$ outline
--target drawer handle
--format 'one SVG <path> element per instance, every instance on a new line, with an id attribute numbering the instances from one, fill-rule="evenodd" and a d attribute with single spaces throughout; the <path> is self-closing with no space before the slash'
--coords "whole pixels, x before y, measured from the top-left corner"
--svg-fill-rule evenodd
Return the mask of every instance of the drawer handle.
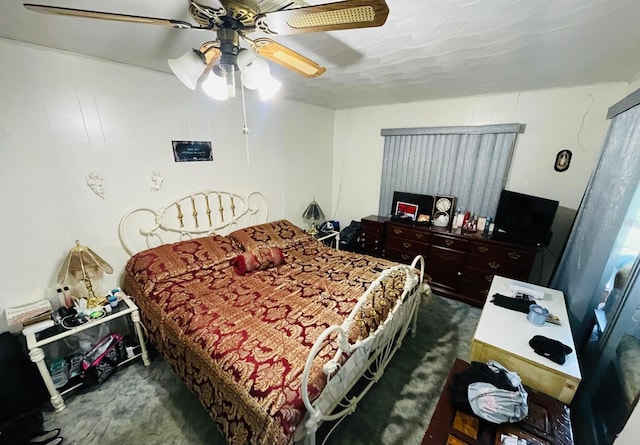
<path id="1" fill-rule="evenodd" d="M 490 290 L 484 290 L 482 291 L 481 292 L 481 296 L 482 294 L 485 298 L 488 295 L 489 291 Z"/>
<path id="2" fill-rule="evenodd" d="M 417 239 L 421 239 L 425 236 L 421 233 L 416 233 L 415 236 Z"/>
<path id="3" fill-rule="evenodd" d="M 413 245 L 409 242 L 403 242 L 403 247 L 405 248 L 409 248 Z"/>
<path id="4" fill-rule="evenodd" d="M 485 280 L 488 282 L 492 282 L 493 280 L 494 275 L 485 275 Z"/>
<path id="5" fill-rule="evenodd" d="M 522 257 L 521 253 L 517 252 L 509 252 L 508 255 L 511 259 L 518 259 Z"/>
<path id="6" fill-rule="evenodd" d="M 488 266 L 493 269 L 498 269 L 500 266 L 500 264 L 494 261 L 492 261 L 488 263 Z"/>
<path id="7" fill-rule="evenodd" d="M 488 247 L 484 246 L 479 246 L 477 247 L 478 251 L 483 252 L 483 253 L 488 251 L 489 249 Z"/>
<path id="8" fill-rule="evenodd" d="M 450 239 L 446 239 L 445 242 L 446 245 L 449 246 L 453 245 L 455 241 Z"/>
<path id="9" fill-rule="evenodd" d="M 393 230 L 394 234 L 399 235 L 403 233 L 403 230 L 399 228 L 394 228 Z"/>
<path id="10" fill-rule="evenodd" d="M 403 253 L 401 256 L 402 259 L 404 260 L 408 260 L 410 259 L 410 255 L 406 254 Z"/>

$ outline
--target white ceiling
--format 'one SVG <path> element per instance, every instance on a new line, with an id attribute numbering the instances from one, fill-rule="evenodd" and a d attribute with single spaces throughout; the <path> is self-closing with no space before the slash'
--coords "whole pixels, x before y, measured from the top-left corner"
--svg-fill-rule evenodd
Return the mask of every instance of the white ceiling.
<path id="1" fill-rule="evenodd" d="M 344 108 L 473 95 L 633 80 L 640 74 L 640 0 L 387 0 L 391 12 L 383 27 L 277 37 L 273 39 L 324 65 L 328 70 L 320 78 L 308 79 L 287 71 L 272 63 L 272 73 L 284 83 L 282 94 L 289 99 L 334 108 Z M 47 15 L 26 10 L 18 0 L 2 0 L 0 7 L 0 36 L 8 38 L 170 73 L 166 61 L 216 37 L 210 31 L 181 30 L 157 26 Z M 28 0 L 50 5 L 183 20 L 197 24 L 189 17 L 186 0 Z M 259 0 L 261 5 L 268 8 L 283 0 Z M 312 0 L 308 4 L 326 3 L 322 0 Z"/>

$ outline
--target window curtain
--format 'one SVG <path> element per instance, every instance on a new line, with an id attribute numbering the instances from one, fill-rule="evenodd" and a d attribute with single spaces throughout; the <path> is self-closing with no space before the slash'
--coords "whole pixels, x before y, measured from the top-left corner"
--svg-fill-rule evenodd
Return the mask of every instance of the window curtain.
<path id="1" fill-rule="evenodd" d="M 385 138 L 379 208 L 379 215 L 389 215 L 391 211 L 393 192 L 398 191 L 431 195 L 448 195 L 457 197 L 457 207 L 463 210 L 468 210 L 480 216 L 494 216 L 496 211 L 501 191 L 504 187 L 517 135 L 525 126 L 518 124 L 480 126 L 391 129 L 384 129 L 380 132 Z"/>
<path id="2" fill-rule="evenodd" d="M 625 218 L 640 179 L 640 106 L 636 105 L 613 118 L 606 137 L 597 166 L 589 182 L 564 251 L 551 281 L 551 287 L 564 291 L 574 335 L 578 341 L 586 336 L 590 319 L 588 311 L 592 309 L 592 299 L 608 261 L 618 234 L 625 223 Z M 634 94 L 640 98 L 639 90 Z"/>

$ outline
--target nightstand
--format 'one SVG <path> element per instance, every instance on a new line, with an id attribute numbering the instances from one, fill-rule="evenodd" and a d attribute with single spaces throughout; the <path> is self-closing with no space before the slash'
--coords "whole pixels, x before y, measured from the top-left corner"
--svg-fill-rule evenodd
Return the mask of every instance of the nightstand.
<path id="1" fill-rule="evenodd" d="M 320 231 L 315 234 L 314 237 L 317 240 L 328 246 L 334 247 L 337 250 L 339 250 L 340 244 L 340 231 L 332 231 L 328 232 L 324 231 Z"/>
<path id="2" fill-rule="evenodd" d="M 111 322 L 115 323 L 131 321 L 138 343 L 134 349 L 139 348 L 139 352 L 135 352 L 129 355 L 119 366 L 123 365 L 141 356 L 145 366 L 149 366 L 149 358 L 144 340 L 138 308 L 128 296 L 119 301 L 117 307 L 113 308 L 112 312 L 99 319 L 89 321 L 77 327 L 69 328 L 57 325 L 39 332 L 25 334 L 30 360 L 35 363 L 50 395 L 51 404 L 56 411 L 61 411 L 65 409 L 65 405 L 62 396 L 83 385 L 79 377 L 70 380 L 67 384 L 60 388 L 56 388 L 46 362 L 47 353 L 58 347 L 64 347 L 73 336 L 79 336 L 89 330 Z M 82 351 L 74 351 L 78 354 Z"/>

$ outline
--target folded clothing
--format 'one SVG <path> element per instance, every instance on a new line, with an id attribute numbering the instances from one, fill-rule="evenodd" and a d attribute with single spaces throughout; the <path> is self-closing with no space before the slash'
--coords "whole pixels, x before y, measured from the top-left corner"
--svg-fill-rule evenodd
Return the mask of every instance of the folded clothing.
<path id="1" fill-rule="evenodd" d="M 492 301 L 494 305 L 520 312 L 528 313 L 530 306 L 537 303 L 528 300 L 510 297 L 496 293 L 492 297 Z"/>
<path id="2" fill-rule="evenodd" d="M 231 263 L 236 273 L 242 275 L 255 270 L 263 270 L 281 265 L 285 262 L 282 250 L 278 247 L 267 247 L 245 252 L 232 259 Z"/>
<path id="3" fill-rule="evenodd" d="M 566 355 L 567 355 L 573 352 L 572 348 L 557 340 L 540 335 L 535 335 L 530 339 L 529 344 L 537 354 L 544 356 L 561 365 L 565 363 Z"/>

